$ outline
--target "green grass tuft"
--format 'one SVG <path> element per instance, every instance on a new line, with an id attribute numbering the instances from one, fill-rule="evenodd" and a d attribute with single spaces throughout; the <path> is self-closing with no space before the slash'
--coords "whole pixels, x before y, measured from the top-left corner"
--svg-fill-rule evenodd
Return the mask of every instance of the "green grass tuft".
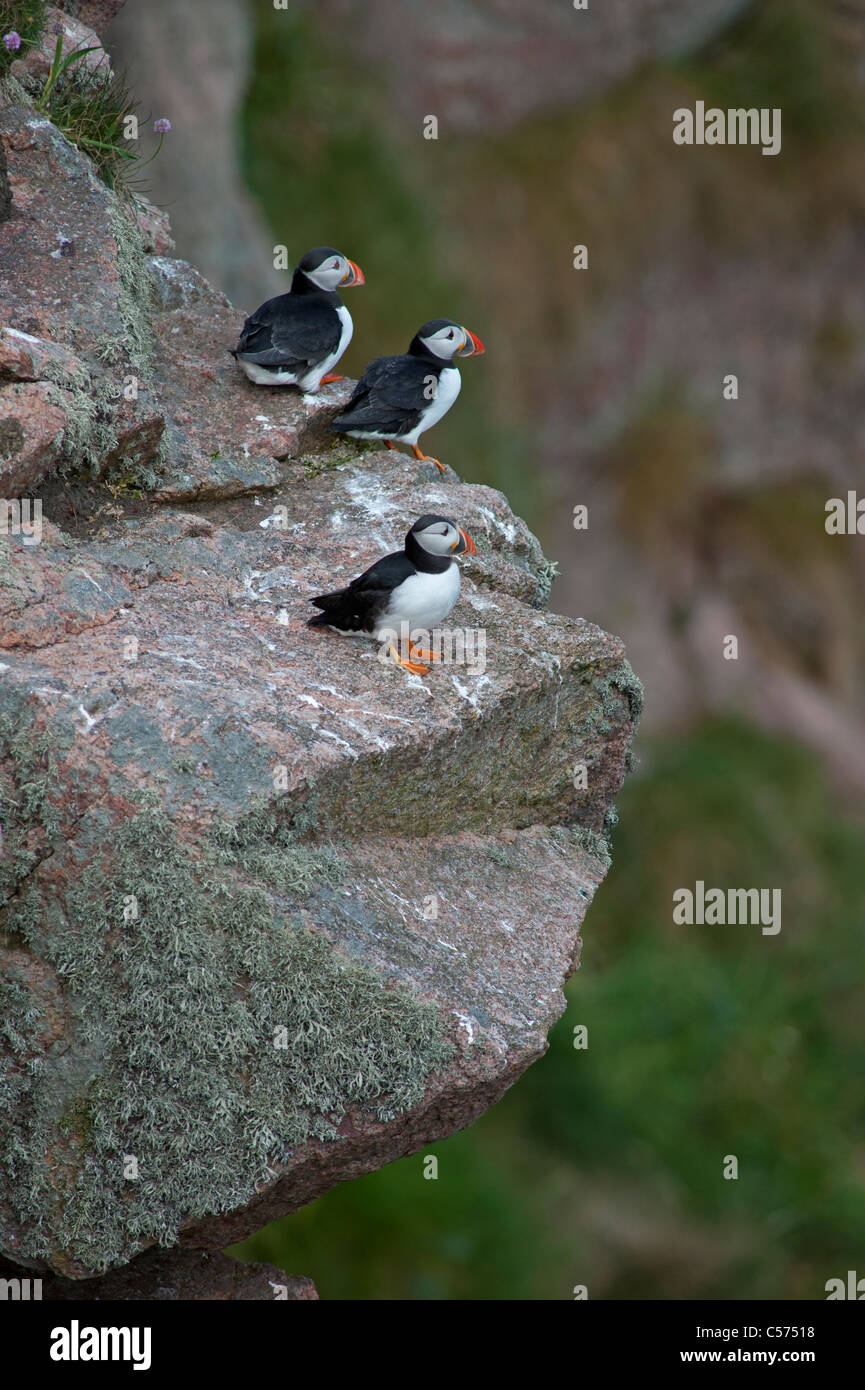
<path id="1" fill-rule="evenodd" d="M 0 41 L 0 77 L 6 73 L 14 60 L 24 56 L 29 49 L 38 44 L 43 32 L 45 16 L 43 0 L 0 0 L 0 38 L 11 32 L 18 33 L 22 41 L 21 49 L 11 51 Z"/>

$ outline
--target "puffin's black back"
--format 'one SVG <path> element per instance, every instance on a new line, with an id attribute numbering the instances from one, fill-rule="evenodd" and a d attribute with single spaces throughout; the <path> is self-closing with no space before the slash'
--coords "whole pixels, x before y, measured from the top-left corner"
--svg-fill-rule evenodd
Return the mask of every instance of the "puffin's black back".
<path id="1" fill-rule="evenodd" d="M 447 362 L 430 356 L 402 355 L 378 358 L 369 364 L 356 386 L 343 412 L 333 420 L 331 427 L 335 432 L 369 429 L 396 436 L 410 432 L 420 421 L 424 408 L 430 404 L 428 392 L 430 376 L 438 377 Z"/>
<path id="2" fill-rule="evenodd" d="M 342 327 L 334 306 L 342 304 L 339 296 L 319 290 L 301 275 L 303 281 L 314 293 L 290 293 L 277 296 L 265 302 L 245 321 L 235 354 L 264 366 L 278 366 L 289 369 L 320 361 L 338 348 Z"/>
<path id="3" fill-rule="evenodd" d="M 387 607 L 394 590 L 408 578 L 417 573 L 417 569 L 404 550 L 386 555 L 349 584 L 346 588 L 312 598 L 310 602 L 323 611 L 308 620 L 308 627 L 332 626 L 347 632 L 373 631 L 377 622 Z"/>
<path id="4" fill-rule="evenodd" d="M 417 533 L 437 524 L 456 526 L 454 521 L 438 514 L 425 514 L 415 521 L 407 533 L 403 550 L 391 553 L 379 560 L 350 583 L 346 588 L 312 598 L 310 602 L 323 611 L 308 620 L 308 627 L 332 626 L 347 632 L 372 631 L 387 607 L 394 591 L 407 579 L 419 573 L 443 574 L 454 562 L 451 556 L 434 554 L 424 548 L 417 538 Z"/>

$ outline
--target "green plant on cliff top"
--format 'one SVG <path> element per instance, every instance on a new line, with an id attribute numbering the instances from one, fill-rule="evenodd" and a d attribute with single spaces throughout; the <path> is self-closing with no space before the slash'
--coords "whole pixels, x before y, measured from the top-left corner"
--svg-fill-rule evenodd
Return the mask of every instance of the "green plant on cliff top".
<path id="1" fill-rule="evenodd" d="M 40 0 L 0 0 L 0 75 L 6 72 L 13 61 L 22 56 L 39 41 L 44 27 L 44 3 Z M 4 36 L 16 35 L 20 40 L 20 46 L 16 48 L 13 41 L 11 46 L 3 42 Z"/>
<path id="2" fill-rule="evenodd" d="M 51 27 L 57 36 L 50 68 L 37 101 L 37 110 L 47 116 L 69 141 L 91 158 L 102 180 L 118 194 L 132 196 L 131 179 L 157 156 L 171 123 L 161 120 L 153 124 L 160 139 L 156 150 L 145 160 L 138 151 L 138 105 L 123 77 L 111 72 L 105 57 L 91 65 L 86 59 L 102 51 L 100 44 L 64 47 L 64 35 L 59 23 Z M 0 2 L 0 44 L 0 75 L 8 68 L 11 62 L 39 42 L 44 28 L 43 5 L 12 4 Z"/>
<path id="3" fill-rule="evenodd" d="M 53 63 L 38 105 L 67 139 L 91 158 L 104 182 L 115 191 L 124 194 L 129 192 L 127 177 L 141 158 L 127 139 L 125 133 L 129 119 L 137 121 L 135 103 L 123 79 L 117 75 L 86 67 L 85 57 L 98 49 L 79 47 L 63 55 L 62 36 L 58 36 Z"/>

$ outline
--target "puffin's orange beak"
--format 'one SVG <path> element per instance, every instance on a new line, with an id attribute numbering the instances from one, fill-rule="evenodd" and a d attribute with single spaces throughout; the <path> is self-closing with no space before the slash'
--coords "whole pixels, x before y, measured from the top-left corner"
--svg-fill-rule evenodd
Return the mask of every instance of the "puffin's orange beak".
<path id="1" fill-rule="evenodd" d="M 365 278 L 361 268 L 354 262 L 348 259 L 348 264 L 350 268 L 350 273 L 346 275 L 341 282 L 341 284 L 348 287 L 353 286 L 361 286 L 365 284 Z"/>
<path id="2" fill-rule="evenodd" d="M 464 357 L 483 354 L 485 350 L 483 343 L 477 336 L 468 329 L 464 329 L 467 340 L 463 347 L 457 355 Z"/>
<path id="3" fill-rule="evenodd" d="M 469 535 L 460 528 L 458 528 L 462 544 L 458 547 L 457 554 L 476 555 L 477 553 L 475 543 Z"/>

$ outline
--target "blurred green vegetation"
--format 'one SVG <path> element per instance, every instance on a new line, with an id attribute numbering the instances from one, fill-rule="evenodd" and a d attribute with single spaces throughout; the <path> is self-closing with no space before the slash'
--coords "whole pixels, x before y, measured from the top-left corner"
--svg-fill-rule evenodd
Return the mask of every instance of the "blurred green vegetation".
<path id="1" fill-rule="evenodd" d="M 674 65 L 674 70 L 698 80 L 706 104 L 729 108 L 781 108 L 785 135 L 807 140 L 820 139 L 846 126 L 859 108 L 852 85 L 841 84 L 837 51 L 838 27 L 843 6 L 831 0 L 761 0 L 697 55 Z"/>
<path id="2" fill-rule="evenodd" d="M 821 1298 L 826 1280 L 846 1270 L 865 1243 L 865 1115 L 861 1090 L 865 1053 L 861 1022 L 861 981 L 865 967 L 865 828 L 840 816 L 811 755 L 738 724 L 719 721 L 681 740 L 649 744 L 646 770 L 621 793 L 613 869 L 588 914 L 582 968 L 568 986 L 568 1011 L 551 1035 L 549 1052 L 472 1129 L 424 1150 L 439 1157 L 439 1179 L 424 1180 L 422 1153 L 337 1189 L 232 1251 L 314 1277 L 323 1298 L 562 1299 L 583 1282 L 593 1298 Z M 782 887 L 782 931 L 772 938 L 753 926 L 683 927 L 672 923 L 672 893 L 699 880 L 710 886 Z M 738 1181 L 721 1177 L 727 1154 L 739 1157 Z M 575 1025 L 588 1027 L 588 1048 L 573 1049 Z"/>

